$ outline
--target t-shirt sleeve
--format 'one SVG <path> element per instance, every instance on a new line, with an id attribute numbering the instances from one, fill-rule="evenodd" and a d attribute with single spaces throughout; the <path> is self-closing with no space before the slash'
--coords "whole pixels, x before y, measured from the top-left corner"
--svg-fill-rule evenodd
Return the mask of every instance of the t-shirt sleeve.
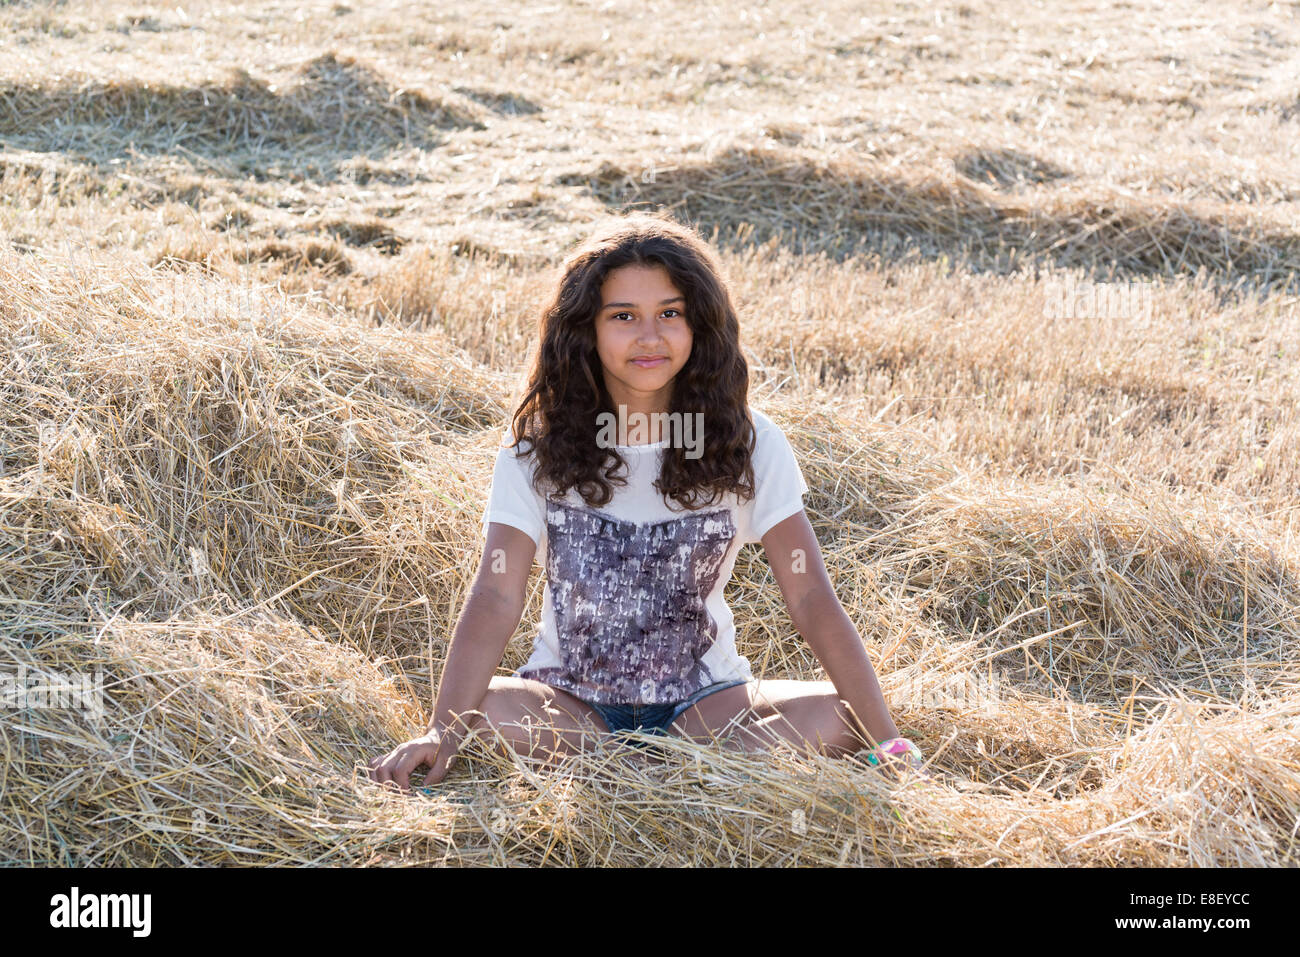
<path id="1" fill-rule="evenodd" d="M 755 495 L 752 501 L 751 522 L 752 542 L 758 542 L 775 524 L 803 510 L 802 496 L 809 491 L 794 451 L 782 429 L 773 422 L 760 423 L 756 419 L 755 426 L 758 431 L 757 443 L 753 456 Z"/>
<path id="2" fill-rule="evenodd" d="M 495 522 L 512 526 L 526 532 L 539 546 L 545 526 L 545 504 L 542 496 L 533 489 L 530 480 L 532 470 L 526 466 L 534 459 L 521 460 L 516 457 L 516 449 L 502 446 L 498 452 L 487 502 L 481 524 L 485 532 L 489 523 Z"/>

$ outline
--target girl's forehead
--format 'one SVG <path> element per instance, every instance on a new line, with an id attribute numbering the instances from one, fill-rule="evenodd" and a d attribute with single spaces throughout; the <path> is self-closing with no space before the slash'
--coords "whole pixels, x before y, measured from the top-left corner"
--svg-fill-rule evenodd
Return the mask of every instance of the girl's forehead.
<path id="1" fill-rule="evenodd" d="M 671 291 L 680 294 L 666 269 L 661 266 L 624 266 L 610 272 L 602 285 L 602 290 L 608 293 L 615 290 L 631 292 L 637 290 L 645 290 L 649 292 Z"/>
<path id="2" fill-rule="evenodd" d="M 606 277 L 606 282 L 615 281 L 671 281 L 668 272 L 664 266 L 657 264 L 629 264 L 611 269 Z"/>

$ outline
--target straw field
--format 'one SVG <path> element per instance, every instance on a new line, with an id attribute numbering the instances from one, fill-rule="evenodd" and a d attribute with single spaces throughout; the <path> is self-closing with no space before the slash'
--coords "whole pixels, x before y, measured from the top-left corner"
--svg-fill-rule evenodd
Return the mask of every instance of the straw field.
<path id="1" fill-rule="evenodd" d="M 948 3 L 819 4 L 804 10 L 675 0 L 658 4 L 132 3 L 0 4 L 0 673 L 11 686 L 95 676 L 103 711 L 28 695 L 0 711 L 0 861 L 11 864 L 1278 866 L 1300 865 L 1300 454 L 1300 4 Z M 475 571 L 490 472 L 537 314 L 566 250 L 601 214 L 660 207 L 696 224 L 720 251 L 751 363 L 752 400 L 790 435 L 811 490 L 805 501 L 839 596 L 867 646 L 898 725 L 928 756 L 928 780 L 877 772 L 860 761 L 745 755 L 673 738 L 660 765 L 607 746 L 540 770 L 471 739 L 446 781 L 426 794 L 390 794 L 368 781 L 365 762 L 424 729 L 451 633 Z M 824 677 L 790 620 L 760 546 L 745 547 L 728 590 L 740 648 L 763 678 Z M 545 586 L 535 567 L 527 607 L 500 671 L 524 662 Z"/>

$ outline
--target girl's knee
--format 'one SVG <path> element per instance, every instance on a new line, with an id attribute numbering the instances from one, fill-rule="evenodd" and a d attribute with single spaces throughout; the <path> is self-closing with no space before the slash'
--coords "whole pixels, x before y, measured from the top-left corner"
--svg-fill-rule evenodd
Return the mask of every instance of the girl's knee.
<path id="1" fill-rule="evenodd" d="M 490 688 L 475 712 L 464 712 L 465 720 L 485 738 L 497 743 L 499 748 L 502 739 L 511 750 L 520 755 L 565 754 L 583 750 L 583 739 L 567 726 L 570 722 L 567 715 L 526 694 L 521 695 L 516 687 Z"/>

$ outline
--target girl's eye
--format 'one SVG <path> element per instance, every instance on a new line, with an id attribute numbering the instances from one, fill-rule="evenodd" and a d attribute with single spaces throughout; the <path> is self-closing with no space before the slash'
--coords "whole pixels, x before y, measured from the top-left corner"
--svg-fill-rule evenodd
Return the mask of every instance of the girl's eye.
<path id="1" fill-rule="evenodd" d="M 671 313 L 676 314 L 672 317 L 674 318 L 680 317 L 680 311 L 675 309 L 669 309 L 664 311 L 667 313 Z M 615 314 L 610 318 L 616 319 L 616 320 L 623 316 L 629 316 L 632 314 L 625 312 Z"/>

